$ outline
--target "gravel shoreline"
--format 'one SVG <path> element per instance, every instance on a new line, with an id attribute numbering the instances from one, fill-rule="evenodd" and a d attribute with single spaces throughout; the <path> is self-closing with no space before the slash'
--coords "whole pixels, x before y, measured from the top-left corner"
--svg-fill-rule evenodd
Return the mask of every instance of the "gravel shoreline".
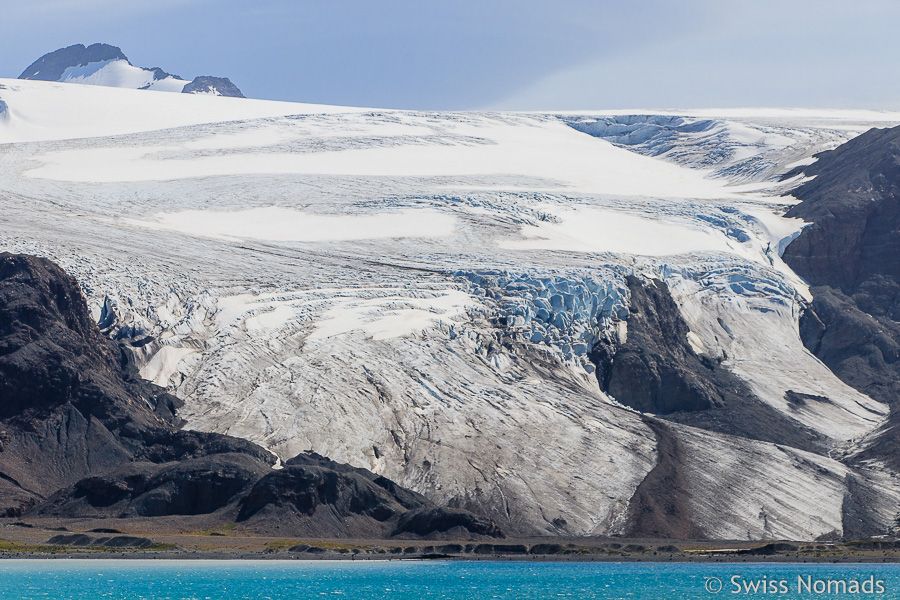
<path id="1" fill-rule="evenodd" d="M 198 531 L 122 530 L 67 523 L 68 527 L 7 521 L 0 523 L 0 559 L 233 560 L 286 560 L 405 561 L 440 560 L 463 561 L 567 562 L 821 563 L 900 563 L 900 541 L 882 539 L 836 542 L 765 541 L 761 542 L 607 538 L 550 538 L 457 540 L 384 539 L 305 539 L 264 537 L 241 531 Z"/>

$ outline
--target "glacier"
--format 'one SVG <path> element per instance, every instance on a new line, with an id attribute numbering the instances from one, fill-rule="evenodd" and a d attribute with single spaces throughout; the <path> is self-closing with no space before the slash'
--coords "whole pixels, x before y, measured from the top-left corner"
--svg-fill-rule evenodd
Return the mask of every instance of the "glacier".
<path id="1" fill-rule="evenodd" d="M 808 538 L 842 534 L 842 511 L 851 478 L 882 490 L 876 511 L 886 532 L 895 525 L 900 480 L 873 464 L 867 470 L 842 463 L 884 421 L 888 408 L 842 383 L 802 345 L 796 327 L 810 290 L 779 258 L 804 222 L 785 218 L 795 167 L 873 126 L 900 124 L 900 114 L 862 111 L 729 110 L 640 113 L 445 113 L 318 106 L 0 79 L 0 101 L 9 108 L 0 123 L 0 249 L 47 256 L 78 278 L 100 327 L 127 346 L 142 375 L 185 400 L 180 414 L 192 429 L 228 433 L 257 442 L 284 458 L 307 449 L 379 473 L 436 501 L 486 513 L 511 535 L 610 535 L 625 532 L 630 497 L 658 462 L 656 435 L 643 415 L 600 391 L 589 352 L 599 339 L 627 339 L 628 276 L 665 281 L 691 330 L 689 341 L 696 352 L 723 362 L 768 406 L 821 436 L 828 451 L 817 453 L 671 423 L 682 447 L 693 522 L 709 537 L 725 539 Z M 832 400 L 796 409 L 784 399 L 788 390 Z"/>

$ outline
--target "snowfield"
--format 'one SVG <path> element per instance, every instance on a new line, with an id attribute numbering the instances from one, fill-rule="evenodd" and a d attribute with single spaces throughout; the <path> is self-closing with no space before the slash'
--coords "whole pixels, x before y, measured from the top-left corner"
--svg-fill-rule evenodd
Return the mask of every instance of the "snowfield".
<path id="1" fill-rule="evenodd" d="M 628 275 L 665 280 L 691 329 L 690 344 L 699 352 L 722 359 L 768 405 L 822 435 L 835 455 L 852 451 L 886 418 L 887 408 L 843 384 L 801 345 L 797 330 L 800 308 L 810 292 L 779 256 L 804 223 L 780 216 L 793 200 L 780 195 L 794 183 L 776 178 L 872 126 L 900 123 L 900 114 L 859 111 L 688 111 L 684 113 L 509 114 L 382 111 L 0 79 L 0 249 L 48 256 L 79 278 L 100 326 L 133 345 L 141 375 L 181 396 L 189 427 L 246 437 L 287 458 L 305 449 L 376 471 L 435 500 L 488 512 L 507 533 L 610 534 L 622 532 L 631 496 L 657 462 L 656 437 L 641 415 L 600 392 L 588 354 L 601 335 L 627 336 Z M 841 531 L 841 509 L 851 472 L 834 458 L 677 425 L 686 455 L 694 522 L 713 538 L 813 538 Z M 785 391 L 827 396 L 831 402 L 788 407 Z M 887 505 L 900 497 L 892 475 L 855 474 L 880 481 Z M 897 515 L 879 507 L 886 528 Z"/>
<path id="2" fill-rule="evenodd" d="M 180 93 L 189 82 L 173 76 L 168 76 L 162 79 L 155 79 L 153 71 L 133 66 L 126 60 L 118 59 L 91 63 L 87 65 L 66 68 L 59 80 L 61 82 L 89 85 L 107 86 L 134 89 L 146 89 L 157 91 L 175 92 Z"/>
<path id="3" fill-rule="evenodd" d="M 135 227 L 174 231 L 192 235 L 232 239 L 309 242 L 340 241 L 393 238 L 446 237 L 453 233 L 458 219 L 454 216 L 427 209 L 398 211 L 391 213 L 352 215 L 322 215 L 275 207 L 268 207 L 239 211 L 184 211 L 172 213 L 160 213 L 147 220 L 125 218 L 125 222 Z"/>
<path id="4" fill-rule="evenodd" d="M 98 86 L 24 80 L 0 79 L 0 97 L 9 105 L 3 130 L 0 134 L 0 143 L 27 142 L 110 136 L 202 124 L 308 113 L 349 112 L 357 109 L 233 98 L 210 97 L 206 95 L 183 94 L 192 99 L 185 101 L 181 96 L 167 93 L 146 93 L 147 90 L 114 89 Z"/>

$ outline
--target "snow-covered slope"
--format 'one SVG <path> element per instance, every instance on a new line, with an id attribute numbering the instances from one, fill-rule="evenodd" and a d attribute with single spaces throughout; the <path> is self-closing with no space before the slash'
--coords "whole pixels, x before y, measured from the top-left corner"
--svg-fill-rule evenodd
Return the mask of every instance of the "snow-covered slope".
<path id="1" fill-rule="evenodd" d="M 630 297 L 625 276 L 662 279 L 678 300 L 694 351 L 720 363 L 744 381 L 764 406 L 820 440 L 820 454 L 682 425 L 671 425 L 684 458 L 680 467 L 693 508 L 686 517 L 709 537 L 815 537 L 840 533 L 849 480 L 868 482 L 877 476 L 855 472 L 839 460 L 883 421 L 888 409 L 838 381 L 800 342 L 796 321 L 809 292 L 778 255 L 804 223 L 780 216 L 792 200 L 778 195 L 785 184 L 769 178 L 877 123 L 900 122 L 900 114 L 798 112 L 676 115 L 430 113 L 345 109 L 1 80 L 0 99 L 8 105 L 8 121 L 1 120 L 0 249 L 49 255 L 81 280 L 100 325 L 129 344 L 144 376 L 182 396 L 190 427 L 247 437 L 286 457 L 307 449 L 381 473 L 432 498 L 486 512 L 511 533 L 611 534 L 629 530 L 629 503 L 639 485 L 660 465 L 659 436 L 643 416 L 600 390 L 590 352 L 600 338 L 626 339 Z M 787 391 L 830 399 L 798 408 L 785 400 Z M 887 475 L 877 481 L 886 503 L 899 497 L 897 483 Z M 879 505 L 880 525 L 889 529 L 897 515 Z"/>
<path id="2" fill-rule="evenodd" d="M 258 100 L 244 100 L 196 95 L 145 94 L 138 90 L 111 90 L 102 87 L 21 80 L 0 79 L 0 97 L 7 109 L 0 111 L 3 127 L 0 131 L 0 143 L 27 142 L 111 136 L 205 124 L 303 114 L 363 112 L 359 109 Z"/>
<path id="3" fill-rule="evenodd" d="M 157 91 L 181 92 L 188 82 L 173 75 L 161 74 L 157 71 L 135 67 L 125 59 L 114 59 L 69 67 L 64 70 L 58 81 L 65 83 L 73 83 L 136 89 L 147 89 Z"/>

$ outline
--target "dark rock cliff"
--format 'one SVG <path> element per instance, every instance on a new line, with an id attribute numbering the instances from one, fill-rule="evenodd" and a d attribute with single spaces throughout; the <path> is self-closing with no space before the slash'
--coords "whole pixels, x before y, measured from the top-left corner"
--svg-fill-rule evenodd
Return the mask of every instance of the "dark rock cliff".
<path id="1" fill-rule="evenodd" d="M 123 370 L 118 349 L 100 333 L 91 320 L 77 284 L 56 265 L 35 257 L 0 254 L 0 478 L 19 490 L 19 497 L 11 502 L 0 499 L 0 513 L 20 513 L 27 505 L 88 474 L 130 461 L 143 448 L 145 439 L 162 437 L 174 430 L 176 399 L 141 381 L 133 371 Z"/>
<path id="2" fill-rule="evenodd" d="M 416 535 L 479 535 L 498 537 L 503 535 L 492 521 L 462 510 L 437 507 L 423 496 L 405 489 L 388 479 L 365 470 L 338 463 L 313 453 L 305 453 L 287 461 L 282 469 L 271 472 L 257 482 L 247 496 L 241 500 L 237 522 L 256 521 L 256 529 L 275 531 L 288 526 L 306 536 L 333 535 L 334 530 L 350 537 L 371 537 L 374 531 L 382 537 Z"/>
<path id="3" fill-rule="evenodd" d="M 687 340 L 689 328 L 664 282 L 657 280 L 645 282 L 631 275 L 626 279 L 631 296 L 625 341 L 606 339 L 597 343 L 590 354 L 601 389 L 626 406 L 673 421 L 735 436 L 784 444 L 807 450 L 819 450 L 822 444 L 817 434 L 759 400 L 744 382 L 713 358 L 695 354 Z"/>
<path id="4" fill-rule="evenodd" d="M 462 535 L 501 535 L 492 522 L 465 511 L 444 508 L 375 474 L 314 455 L 302 455 L 287 462 L 282 470 L 273 470 L 274 457 L 264 449 L 247 441 L 218 434 L 178 430 L 178 399 L 140 378 L 115 344 L 103 336 L 89 314 L 77 283 L 52 262 L 31 256 L 4 253 L 0 255 L 0 516 L 31 516 L 65 518 L 150 518 L 174 516 L 213 515 L 221 524 L 237 521 L 256 531 L 332 537 L 385 537 L 391 535 L 440 535 L 450 530 Z"/>
<path id="5" fill-rule="evenodd" d="M 801 170 L 814 178 L 792 192 L 801 202 L 786 214 L 812 223 L 785 249 L 784 261 L 810 284 L 814 300 L 801 317 L 800 333 L 805 345 L 847 384 L 891 406 L 890 423 L 874 436 L 861 458 L 880 457 L 896 468 L 900 468 L 900 275 L 900 132 L 899 128 L 873 129 L 833 150 L 819 155 L 816 163 Z"/>
<path id="6" fill-rule="evenodd" d="M 896 319 L 900 314 L 900 230 L 900 128 L 874 129 L 853 139 L 832 151 L 820 154 L 816 163 L 803 168 L 804 174 L 815 177 L 792 192 L 801 202 L 786 214 L 790 217 L 799 217 L 812 223 L 786 248 L 783 257 L 797 273 L 813 285 L 829 286 L 853 297 L 863 311 Z"/>
<path id="7" fill-rule="evenodd" d="M 627 283 L 631 296 L 627 326 L 627 339 L 623 344 L 605 340 L 595 345 L 591 357 L 597 368 L 596 372 L 600 387 L 621 403 L 641 411 L 662 414 L 684 411 L 697 411 L 725 405 L 724 388 L 717 379 L 722 369 L 696 355 L 687 342 L 688 327 L 680 314 L 680 310 L 662 281 L 654 280 L 644 284 L 638 277 L 628 276 Z"/>

